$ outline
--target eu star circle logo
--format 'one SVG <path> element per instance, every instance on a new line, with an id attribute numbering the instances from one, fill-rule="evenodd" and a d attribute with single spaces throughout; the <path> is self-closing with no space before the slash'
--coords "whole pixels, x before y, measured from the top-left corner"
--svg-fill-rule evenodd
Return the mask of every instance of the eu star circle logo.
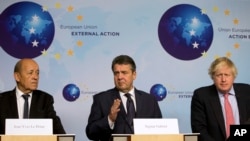
<path id="1" fill-rule="evenodd" d="M 172 56 L 178 59 L 183 60 L 192 60 L 196 59 L 200 57 L 207 52 L 210 47 L 212 43 L 213 37 L 213 27 L 211 22 L 208 16 L 199 8 L 195 6 L 187 4 L 181 4 L 172 7 L 165 12 L 161 18 L 159 23 L 158 30 L 158 34 L 160 42 L 165 51 Z"/>
<path id="2" fill-rule="evenodd" d="M 80 90 L 77 85 L 73 84 L 67 84 L 63 89 L 63 97 L 68 101 L 72 101 L 70 102 L 74 101 L 79 98 L 80 94 Z"/>
<path id="3" fill-rule="evenodd" d="M 150 94 L 154 96 L 156 96 L 154 97 L 158 100 L 156 101 L 161 101 L 165 99 L 167 95 L 167 89 L 161 84 L 156 84 L 152 86 L 150 90 Z"/>
<path id="4" fill-rule="evenodd" d="M 53 19 L 45 7 L 42 6 L 33 2 L 19 2 L 11 5 L 4 10 L 0 15 L 0 44 L 5 52 L 14 57 L 19 59 L 26 58 L 34 58 L 42 54 L 42 52 L 47 50 L 53 41 L 55 30 Z"/>

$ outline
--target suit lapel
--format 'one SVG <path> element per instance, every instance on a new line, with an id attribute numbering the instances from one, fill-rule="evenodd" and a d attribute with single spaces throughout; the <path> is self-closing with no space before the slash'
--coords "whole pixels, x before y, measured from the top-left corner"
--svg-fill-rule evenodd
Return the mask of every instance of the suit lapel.
<path id="1" fill-rule="evenodd" d="M 36 91 L 33 91 L 32 96 L 31 102 L 30 105 L 31 103 L 30 108 L 30 109 L 29 113 L 30 111 L 29 116 L 30 118 L 34 118 L 34 116 L 32 116 L 37 114 L 35 114 L 36 110 L 38 110 L 36 106 L 36 103 L 34 103 L 38 100 L 36 100 L 37 98 Z"/>
<path id="2" fill-rule="evenodd" d="M 213 110 L 216 117 L 217 122 L 220 128 L 224 135 L 226 135 L 224 120 L 223 112 L 221 106 L 220 100 L 216 89 L 215 89 L 211 91 L 211 95 L 210 104 Z"/>
<path id="3" fill-rule="evenodd" d="M 240 123 L 244 123 L 247 119 L 244 117 L 248 116 L 245 114 L 247 113 L 246 108 L 245 98 L 241 96 L 241 94 L 240 89 L 236 88 L 238 87 L 234 85 L 235 94 L 238 106 L 240 121 Z"/>
<path id="4" fill-rule="evenodd" d="M 143 100 L 139 100 L 137 99 L 141 99 L 141 95 L 135 88 L 135 92 L 136 106 L 136 117 L 141 117 L 139 115 L 142 113 L 139 111 L 142 111 L 144 105 L 143 104 Z"/>
<path id="5" fill-rule="evenodd" d="M 246 115 L 247 112 L 245 108 L 245 104 L 244 101 L 243 103 L 244 99 L 240 97 L 237 97 L 237 100 L 239 113 L 240 117 L 239 115 L 240 119 L 240 122 L 241 124 L 245 122 L 247 120 L 246 117 L 245 119 Z"/>
<path id="6" fill-rule="evenodd" d="M 10 94 L 11 96 L 9 101 L 10 103 L 9 102 L 10 110 L 11 112 L 12 110 L 12 116 L 13 114 L 14 118 L 18 118 L 19 117 L 18 114 L 17 100 L 16 96 L 16 92 L 14 89 Z"/>

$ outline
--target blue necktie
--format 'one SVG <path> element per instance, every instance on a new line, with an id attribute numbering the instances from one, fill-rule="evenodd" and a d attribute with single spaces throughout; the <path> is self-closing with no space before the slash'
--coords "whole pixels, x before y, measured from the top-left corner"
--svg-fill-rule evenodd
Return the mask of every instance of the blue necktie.
<path id="1" fill-rule="evenodd" d="M 127 108 L 127 118 L 128 122 L 132 128 L 133 130 L 133 119 L 135 116 L 135 112 L 136 114 L 135 109 L 135 107 L 132 99 L 131 98 L 131 94 L 127 93 L 125 95 L 127 98 L 126 106 Z"/>
<path id="2" fill-rule="evenodd" d="M 28 99 L 30 95 L 28 94 L 23 94 L 22 96 L 24 99 L 25 100 L 24 105 L 24 109 L 23 118 L 26 119 L 24 118 L 29 118 L 29 106 Z"/>

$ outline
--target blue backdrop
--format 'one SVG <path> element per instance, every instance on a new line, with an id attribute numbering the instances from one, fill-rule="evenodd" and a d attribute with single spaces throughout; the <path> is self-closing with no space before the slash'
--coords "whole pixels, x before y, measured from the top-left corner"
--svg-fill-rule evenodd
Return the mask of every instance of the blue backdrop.
<path id="1" fill-rule="evenodd" d="M 250 83 L 248 72 L 250 68 L 249 58 L 250 24 L 248 15 L 250 2 L 245 0 L 222 0 L 218 1 L 214 0 L 207 1 L 203 0 L 177 0 L 171 1 L 161 0 L 151 1 L 139 0 L 135 1 L 129 0 L 125 1 L 109 0 L 104 1 L 100 0 L 77 0 L 71 1 L 65 0 L 57 1 L 37 0 L 33 2 L 12 0 L 0 0 L 0 92 L 13 89 L 15 85 L 13 74 L 13 67 L 20 58 L 27 57 L 33 58 L 40 64 L 40 79 L 39 88 L 48 92 L 55 97 L 55 108 L 62 121 L 67 133 L 76 134 L 76 141 L 88 140 L 85 134 L 85 129 L 92 102 L 92 96 L 96 93 L 114 87 L 111 66 L 111 62 L 114 57 L 121 54 L 127 54 L 135 59 L 137 66 L 137 78 L 135 82 L 136 88 L 149 92 L 154 85 L 159 84 L 166 89 L 166 93 L 153 93 L 162 94 L 163 98 L 158 101 L 164 118 L 178 118 L 180 133 L 191 133 L 190 122 L 190 102 L 194 89 L 206 85 L 213 84 L 208 74 L 208 67 L 213 60 L 220 56 L 226 56 L 232 59 L 238 68 L 239 73 L 236 82 Z M 79 94 L 62 91 L 68 87 L 75 90 L 79 90 Z"/>

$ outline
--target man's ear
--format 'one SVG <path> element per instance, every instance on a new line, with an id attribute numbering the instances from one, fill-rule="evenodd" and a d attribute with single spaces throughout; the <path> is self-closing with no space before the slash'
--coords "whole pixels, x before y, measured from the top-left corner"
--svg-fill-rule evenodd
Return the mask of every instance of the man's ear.
<path id="1" fill-rule="evenodd" d="M 133 80 L 137 79 L 136 78 L 136 71 L 134 71 L 133 74 Z"/>
<path id="2" fill-rule="evenodd" d="M 15 72 L 14 75 L 15 80 L 18 82 L 20 81 L 20 74 L 17 72 Z"/>

